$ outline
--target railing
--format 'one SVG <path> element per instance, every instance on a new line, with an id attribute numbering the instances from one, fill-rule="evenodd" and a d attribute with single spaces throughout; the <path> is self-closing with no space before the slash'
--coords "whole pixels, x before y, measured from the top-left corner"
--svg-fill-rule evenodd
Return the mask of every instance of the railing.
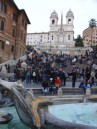
<path id="1" fill-rule="evenodd" d="M 57 47 L 59 46 L 48 47 L 50 46 L 40 46 L 40 50 L 47 50 L 51 49 L 54 50 L 61 50 L 62 52 L 62 50 L 66 51 L 70 50 L 68 51 L 73 50 L 79 51 L 82 50 L 80 51 L 85 50 L 89 50 L 89 47 L 70 47 L 72 48 L 68 47 L 67 48 L 63 46 Z"/>

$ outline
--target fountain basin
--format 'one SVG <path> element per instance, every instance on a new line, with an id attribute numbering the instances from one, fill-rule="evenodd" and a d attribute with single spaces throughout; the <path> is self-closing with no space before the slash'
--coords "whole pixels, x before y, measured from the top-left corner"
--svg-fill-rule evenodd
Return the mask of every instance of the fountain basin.
<path id="1" fill-rule="evenodd" d="M 48 122 L 48 126 L 49 124 L 53 125 L 52 129 L 54 129 L 54 126 L 58 128 L 59 129 L 66 129 L 64 128 L 69 129 L 97 129 L 97 103 L 94 103 L 90 102 L 88 103 L 76 103 L 68 104 L 54 105 L 48 106 L 48 113 L 46 115 L 46 119 Z"/>

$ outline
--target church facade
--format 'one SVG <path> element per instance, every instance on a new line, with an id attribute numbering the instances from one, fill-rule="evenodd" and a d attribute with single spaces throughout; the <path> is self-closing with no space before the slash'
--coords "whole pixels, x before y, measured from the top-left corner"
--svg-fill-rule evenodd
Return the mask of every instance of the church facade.
<path id="1" fill-rule="evenodd" d="M 36 33 L 28 33 L 27 36 L 26 45 L 30 45 L 40 48 L 70 48 L 74 47 L 75 42 L 74 41 L 74 15 L 72 11 L 70 10 L 69 10 L 66 15 L 66 24 L 63 23 L 63 14 L 61 14 L 61 20 L 59 25 L 58 23 L 58 19 L 59 21 L 58 14 L 57 15 L 56 11 L 54 11 L 51 13 L 50 20 L 50 30 L 48 32 Z"/>

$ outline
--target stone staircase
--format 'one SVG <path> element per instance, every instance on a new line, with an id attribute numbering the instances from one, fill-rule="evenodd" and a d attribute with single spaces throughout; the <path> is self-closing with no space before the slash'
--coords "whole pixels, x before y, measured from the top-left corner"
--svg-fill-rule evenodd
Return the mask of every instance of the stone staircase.
<path id="1" fill-rule="evenodd" d="M 26 59 L 26 55 L 22 56 L 24 57 L 21 57 L 15 60 L 10 60 L 1 64 L 0 65 L 2 68 L 2 70 L 0 72 L 0 79 L 1 77 L 4 78 L 8 78 L 9 76 L 13 76 L 13 71 L 15 67 L 17 62 L 18 62 L 19 59 L 21 60 L 25 60 Z M 6 70 L 5 65 L 8 64 L 10 65 L 10 73 L 7 73 Z"/>
<path id="2" fill-rule="evenodd" d="M 82 88 L 74 87 L 76 88 L 68 87 L 62 87 L 62 94 L 65 95 L 85 95 L 85 93 L 84 93 Z M 34 96 L 43 95 L 43 93 L 42 88 L 26 88 L 26 89 L 31 91 L 32 89 L 32 92 L 36 95 Z M 96 87 L 92 87 L 91 90 L 91 95 L 96 95 L 97 93 L 97 88 Z M 48 93 L 50 94 L 45 94 L 47 95 L 56 96 L 57 94 L 56 89 L 53 94 Z"/>

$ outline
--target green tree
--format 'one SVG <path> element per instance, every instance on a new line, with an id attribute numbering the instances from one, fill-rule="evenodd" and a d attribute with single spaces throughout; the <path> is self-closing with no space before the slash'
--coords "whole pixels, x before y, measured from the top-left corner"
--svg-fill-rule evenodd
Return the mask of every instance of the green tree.
<path id="1" fill-rule="evenodd" d="M 83 40 L 81 36 L 79 34 L 75 40 L 75 47 L 84 47 Z"/>
<path id="2" fill-rule="evenodd" d="M 89 27 L 91 28 L 96 27 L 96 22 L 97 22 L 93 17 L 89 22 Z"/>
<path id="3" fill-rule="evenodd" d="M 31 49 L 33 47 L 30 45 L 26 45 L 26 49 Z"/>

